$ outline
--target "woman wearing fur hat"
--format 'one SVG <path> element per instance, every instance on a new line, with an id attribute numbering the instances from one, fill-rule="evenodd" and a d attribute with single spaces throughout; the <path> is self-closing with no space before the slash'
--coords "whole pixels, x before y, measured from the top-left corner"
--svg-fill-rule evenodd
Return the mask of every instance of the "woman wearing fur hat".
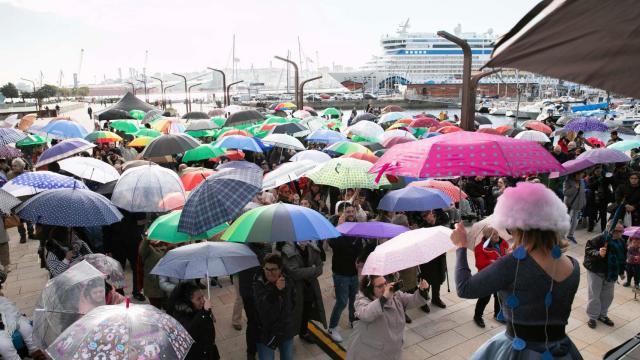
<path id="1" fill-rule="evenodd" d="M 566 334 L 565 329 L 579 282 L 580 270 L 578 261 L 563 254 L 562 249 L 565 245 L 561 236 L 569 230 L 570 221 L 566 206 L 552 191 L 540 184 L 522 182 L 515 187 L 507 189 L 497 202 L 493 217 L 493 226 L 510 230 L 514 240 L 510 255 L 501 257 L 473 276 L 467 263 L 467 234 L 463 225 L 459 223 L 450 238 L 457 248 L 456 284 L 458 295 L 462 298 L 482 298 L 498 292 L 503 305 L 502 310 L 507 325 L 506 330 L 486 342 L 471 359 L 538 359 L 543 358 L 566 359 L 583 359 L 577 349 Z"/>

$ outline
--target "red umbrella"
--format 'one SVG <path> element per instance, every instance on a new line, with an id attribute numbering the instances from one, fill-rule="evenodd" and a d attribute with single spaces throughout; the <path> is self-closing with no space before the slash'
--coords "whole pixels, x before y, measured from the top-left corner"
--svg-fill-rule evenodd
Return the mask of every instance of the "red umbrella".
<path id="1" fill-rule="evenodd" d="M 193 189 L 209 176 L 216 172 L 212 170 L 202 170 L 190 172 L 183 174 L 180 178 L 186 191 L 190 191 Z"/>
<path id="2" fill-rule="evenodd" d="M 508 125 L 503 125 L 495 128 L 496 131 L 501 135 L 503 135 L 508 131 L 512 129 L 513 129 L 513 127 Z"/>
<path id="3" fill-rule="evenodd" d="M 442 133 L 443 134 L 462 131 L 464 130 L 456 126 L 445 126 L 435 131 Z"/>
<path id="4" fill-rule="evenodd" d="M 413 121 L 412 119 L 406 118 L 404 119 L 400 119 L 395 122 L 396 123 L 400 123 L 408 125 L 412 123 Z"/>
<path id="5" fill-rule="evenodd" d="M 502 135 L 497 129 L 489 128 L 481 128 L 477 130 L 477 132 L 482 133 L 492 134 L 497 135 Z"/>
<path id="6" fill-rule="evenodd" d="M 457 186 L 452 183 L 448 181 L 430 180 L 426 180 L 424 181 L 419 181 L 411 182 L 408 186 L 414 186 L 426 188 L 430 188 L 437 189 L 442 191 L 446 194 L 455 202 L 459 202 L 460 200 L 468 197 L 468 195 Z"/>
<path id="7" fill-rule="evenodd" d="M 358 153 L 351 153 L 346 155 L 342 155 L 341 158 L 352 158 L 360 160 L 364 160 L 369 162 L 374 163 L 379 159 L 378 157 L 372 154 Z"/>
<path id="8" fill-rule="evenodd" d="M 409 137 L 393 137 L 385 140 L 381 143 L 385 148 L 390 148 L 396 145 L 408 142 L 415 141 L 417 141 Z"/>
<path id="9" fill-rule="evenodd" d="M 440 122 L 436 119 L 428 117 L 419 117 L 415 119 L 409 124 L 410 127 L 415 128 L 429 128 L 433 126 L 440 126 Z"/>
<path id="10" fill-rule="evenodd" d="M 381 112 L 384 114 L 390 112 L 402 112 L 406 110 L 397 105 L 389 105 L 385 107 L 384 107 Z"/>
<path id="11" fill-rule="evenodd" d="M 279 124 L 275 123 L 270 123 L 272 124 L 264 124 L 260 129 L 260 131 L 269 131 L 271 130 Z"/>
<path id="12" fill-rule="evenodd" d="M 591 145 L 604 148 L 606 145 L 603 141 L 595 137 L 590 137 L 585 140 L 591 144 Z"/>
<path id="13" fill-rule="evenodd" d="M 218 137 L 221 138 L 222 138 L 226 136 L 235 135 L 240 135 L 248 137 L 252 137 L 252 135 L 247 132 L 248 131 L 233 129 L 235 130 L 230 130 L 225 132 Z"/>
<path id="14" fill-rule="evenodd" d="M 233 149 L 229 149 L 225 151 L 224 157 L 225 157 L 231 160 L 243 160 L 245 156 L 244 152 L 240 150 Z M 214 161 L 216 162 L 220 161 L 221 157 L 218 157 L 210 159 L 210 161 Z"/>
<path id="15" fill-rule="evenodd" d="M 522 127 L 532 130 L 534 130 L 542 132 L 546 135 L 549 136 L 552 132 L 553 131 L 550 127 L 539 121 L 535 120 L 530 120 L 523 123 Z"/>

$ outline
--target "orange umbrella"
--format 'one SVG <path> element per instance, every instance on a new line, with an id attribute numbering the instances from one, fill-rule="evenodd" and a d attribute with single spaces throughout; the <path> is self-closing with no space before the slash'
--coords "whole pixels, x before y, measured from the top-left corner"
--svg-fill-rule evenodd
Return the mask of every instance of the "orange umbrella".
<path id="1" fill-rule="evenodd" d="M 437 189 L 442 191 L 446 194 L 455 202 L 459 202 L 460 200 L 468 197 L 468 195 L 457 186 L 452 183 L 448 181 L 430 180 L 426 180 L 424 181 L 419 181 L 411 182 L 408 186 L 412 186 Z"/>
<path id="2" fill-rule="evenodd" d="M 495 129 L 491 128 L 481 128 L 476 131 L 476 132 L 481 133 L 491 134 L 496 135 L 500 135 L 502 134 Z"/>
<path id="3" fill-rule="evenodd" d="M 186 191 L 190 191 L 193 189 L 209 176 L 215 173 L 215 171 L 207 169 L 208 170 L 202 170 L 190 172 L 183 174 L 180 178 Z"/>
<path id="4" fill-rule="evenodd" d="M 225 153 L 224 157 L 225 157 L 231 160 L 243 160 L 245 156 L 244 152 L 240 150 L 232 149 L 230 149 L 225 151 Z M 216 157 L 209 160 L 212 161 L 219 162 L 221 158 L 222 157 Z"/>
<path id="5" fill-rule="evenodd" d="M 384 107 L 381 112 L 384 114 L 390 112 L 402 112 L 406 110 L 397 105 L 389 105 L 385 107 Z"/>
<path id="6" fill-rule="evenodd" d="M 400 119 L 395 122 L 395 123 L 399 123 L 407 125 L 411 124 L 413 121 L 413 119 L 405 118 L 404 119 Z"/>
<path id="7" fill-rule="evenodd" d="M 220 135 L 219 139 L 225 137 L 225 136 L 236 135 L 240 135 L 248 137 L 252 137 L 252 135 L 246 131 L 242 130 L 234 129 L 235 130 L 231 130 L 227 131 Z"/>
<path id="8" fill-rule="evenodd" d="M 503 125 L 495 128 L 496 131 L 501 135 L 503 135 L 508 131 L 512 129 L 513 129 L 513 127 L 508 125 Z"/>
<path id="9" fill-rule="evenodd" d="M 542 132 L 546 135 L 549 136 L 552 132 L 553 131 L 550 127 L 543 123 L 539 121 L 535 120 L 530 120 L 523 123 L 522 127 L 532 130 L 534 130 Z"/>
<path id="10" fill-rule="evenodd" d="M 456 126 L 446 126 L 441 128 L 436 130 L 436 131 L 441 133 L 444 134 L 461 131 L 463 131 L 464 130 Z"/>
<path id="11" fill-rule="evenodd" d="M 372 154 L 364 153 L 349 153 L 351 154 L 342 155 L 341 158 L 351 158 L 368 161 L 368 162 L 375 163 L 379 158 L 376 156 Z"/>
<path id="12" fill-rule="evenodd" d="M 24 116 L 23 116 L 19 123 L 18 124 L 17 128 L 23 131 L 25 131 L 30 127 L 32 126 L 35 121 L 37 117 L 37 114 L 28 114 Z"/>

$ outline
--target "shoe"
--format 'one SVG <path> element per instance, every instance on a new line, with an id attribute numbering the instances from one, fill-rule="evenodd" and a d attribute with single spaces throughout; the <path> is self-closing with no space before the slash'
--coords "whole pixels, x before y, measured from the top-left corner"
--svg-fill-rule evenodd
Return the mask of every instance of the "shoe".
<path id="1" fill-rule="evenodd" d="M 132 297 L 136 300 L 141 302 L 146 301 L 146 297 L 141 293 L 137 292 L 139 293 L 132 293 Z"/>
<path id="2" fill-rule="evenodd" d="M 428 304 L 424 304 L 426 305 L 421 306 L 421 310 L 426 313 L 430 313 L 430 306 L 429 308 Z"/>
<path id="3" fill-rule="evenodd" d="M 630 285 L 630 282 L 625 282 L 623 285 L 623 287 L 630 287 L 631 283 Z"/>
<path id="4" fill-rule="evenodd" d="M 28 233 L 28 238 L 31 239 L 36 239 L 36 237 L 35 233 L 31 232 L 32 233 Z"/>
<path id="5" fill-rule="evenodd" d="M 475 315 L 473 319 L 477 326 L 481 328 L 485 328 L 485 323 L 482 317 L 475 317 Z"/>
<path id="6" fill-rule="evenodd" d="M 596 328 L 596 324 L 597 325 L 595 320 L 589 320 L 587 323 L 587 326 L 588 324 L 589 328 L 594 329 Z"/>
<path id="7" fill-rule="evenodd" d="M 343 341 L 343 339 L 339 332 L 337 328 L 329 328 L 328 330 L 329 336 L 330 334 L 331 339 L 337 343 L 339 343 Z"/>
<path id="8" fill-rule="evenodd" d="M 588 232 L 590 233 L 594 231 L 594 227 L 590 227 L 587 229 L 587 233 Z"/>
<path id="9" fill-rule="evenodd" d="M 301 334 L 300 333 L 299 338 L 307 343 L 313 344 L 314 342 L 314 341 L 310 334 L 306 333 L 307 334 Z"/>
<path id="10" fill-rule="evenodd" d="M 410 324 L 412 323 L 412 319 L 408 316 L 409 315 L 405 313 L 405 322 L 406 324 Z"/>
<path id="11" fill-rule="evenodd" d="M 26 243 L 27 241 L 26 236 L 22 235 L 20 237 L 20 241 L 18 242 L 22 243 Z"/>
<path id="12" fill-rule="evenodd" d="M 431 304 L 439 307 L 443 309 L 446 308 L 446 304 L 443 303 L 441 299 L 432 299 Z"/>
<path id="13" fill-rule="evenodd" d="M 232 326 L 235 330 L 240 331 L 242 330 L 242 325 L 240 324 L 232 324 Z"/>
<path id="14" fill-rule="evenodd" d="M 640 290 L 640 284 L 636 284 L 635 287 L 636 290 Z"/>
<path id="15" fill-rule="evenodd" d="M 574 236 L 567 236 L 567 239 L 572 242 L 572 243 L 577 244 L 577 242 Z"/>
<path id="16" fill-rule="evenodd" d="M 251 354 L 253 353 L 247 353 L 247 360 L 254 360 L 256 359 L 256 355 L 255 353 Z"/>
<path id="17" fill-rule="evenodd" d="M 608 326 L 612 327 L 614 326 L 614 322 L 609 318 L 606 316 L 600 316 L 597 320 L 601 321 L 603 323 Z"/>

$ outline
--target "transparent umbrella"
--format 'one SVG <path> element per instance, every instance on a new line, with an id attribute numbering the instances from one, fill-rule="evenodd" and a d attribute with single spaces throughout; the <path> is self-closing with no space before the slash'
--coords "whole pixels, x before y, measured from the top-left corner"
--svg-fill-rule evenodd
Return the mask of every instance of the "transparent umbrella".
<path id="1" fill-rule="evenodd" d="M 139 166 L 125 171 L 120 178 L 115 186 L 111 200 L 114 205 L 131 212 L 164 212 L 172 209 L 170 205 L 164 201 L 167 195 L 171 193 L 177 193 L 186 199 L 185 191 L 181 181 L 177 174 L 170 170 L 159 166 Z"/>

